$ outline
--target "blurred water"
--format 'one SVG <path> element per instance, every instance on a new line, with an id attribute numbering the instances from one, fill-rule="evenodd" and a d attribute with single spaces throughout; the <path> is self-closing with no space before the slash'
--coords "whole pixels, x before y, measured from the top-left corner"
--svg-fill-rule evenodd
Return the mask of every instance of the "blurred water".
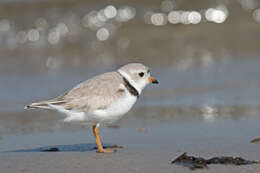
<path id="1" fill-rule="evenodd" d="M 252 122 L 256 122 L 259 118 L 260 106 L 260 95 L 258 91 L 260 87 L 260 83 L 258 78 L 260 71 L 258 67 L 259 60 L 255 58 L 247 59 L 238 59 L 230 63 L 216 63 L 209 68 L 202 68 L 196 65 L 191 65 L 188 71 L 180 71 L 175 67 L 162 68 L 156 67 L 151 69 L 154 76 L 159 79 L 160 85 L 147 87 L 131 112 L 126 115 L 121 122 L 115 123 L 123 128 L 116 130 L 103 129 L 105 133 L 117 133 L 121 136 L 127 133 L 134 142 L 135 145 L 140 142 L 138 128 L 144 127 L 148 129 L 146 141 L 152 140 L 152 138 L 158 138 L 162 133 L 176 131 L 173 135 L 181 140 L 186 140 L 193 137 L 189 132 L 198 133 L 198 137 L 202 139 L 206 137 L 200 132 L 202 126 L 209 129 L 207 138 L 215 138 L 214 134 L 223 139 L 233 138 L 235 136 L 242 140 L 250 140 L 249 136 L 257 135 L 258 124 Z M 98 73 L 99 70 L 80 72 L 67 70 L 58 72 L 54 75 L 50 73 L 38 75 L 26 74 L 28 75 L 3 76 L 7 81 L 1 84 L 1 100 L 0 131 L 6 146 L 2 149 L 7 149 L 8 144 L 13 140 L 20 140 L 17 136 L 13 139 L 12 135 L 18 135 L 33 141 L 30 145 L 42 144 L 37 136 L 42 135 L 46 136 L 50 135 L 45 145 L 49 143 L 55 145 L 55 139 L 52 143 L 51 141 L 59 136 L 59 141 L 64 137 L 63 141 L 71 135 L 77 132 L 83 136 L 87 132 L 86 142 L 92 139 L 91 133 L 87 127 L 67 124 L 63 124 L 60 120 L 63 117 L 58 113 L 50 111 L 30 110 L 23 110 L 23 106 L 35 100 L 46 99 L 56 96 L 70 88 L 77 83 Z M 218 126 L 232 132 L 226 134 L 223 130 L 218 130 Z M 17 146 L 12 146 L 13 149 L 23 148 L 22 142 Z M 246 130 L 243 135 L 240 127 L 242 124 Z M 82 139 L 77 142 L 84 143 L 85 139 Z M 124 144 L 124 141 L 117 140 Z M 159 136 L 155 135 L 159 132 Z M 183 135 L 187 136 L 180 138 Z"/>
<path id="2" fill-rule="evenodd" d="M 149 143 L 155 145 L 155 141 L 166 140 L 166 136 L 170 134 L 175 138 L 180 139 L 179 146 L 192 139 L 194 143 L 204 140 L 217 142 L 217 139 L 244 143 L 249 138 L 257 135 L 260 109 L 260 77 L 259 41 L 260 29 L 258 9 L 258 0 L 248 4 L 241 1 L 213 1 L 209 2 L 199 1 L 195 4 L 188 1 L 171 1 L 138 2 L 134 1 L 128 4 L 117 1 L 110 4 L 106 2 L 82 1 L 68 1 L 64 3 L 57 1 L 0 1 L 0 8 L 0 30 L 0 132 L 1 150 L 30 148 L 31 149 L 48 145 L 64 144 L 74 141 L 79 144 L 93 141 L 90 132 L 84 137 L 86 127 L 64 124 L 59 120 L 63 117 L 57 113 L 48 111 L 24 111 L 23 106 L 36 100 L 48 99 L 59 95 L 80 82 L 100 73 L 114 70 L 120 66 L 129 62 L 141 62 L 150 67 L 153 75 L 160 81 L 160 85 L 147 87 L 133 109 L 122 121 L 118 122 L 119 130 L 105 128 L 104 133 L 114 139 L 126 145 L 126 139 L 132 139 L 132 145 L 145 144 Z M 183 14 L 190 16 L 189 21 L 177 21 L 173 17 Z M 136 129 L 144 127 L 149 130 L 143 134 Z M 211 11 L 213 15 L 206 16 L 207 9 Z M 139 135 L 146 135 L 145 140 Z M 23 139 L 27 139 L 22 142 L 16 143 Z M 74 139 L 75 132 L 78 138 Z"/>

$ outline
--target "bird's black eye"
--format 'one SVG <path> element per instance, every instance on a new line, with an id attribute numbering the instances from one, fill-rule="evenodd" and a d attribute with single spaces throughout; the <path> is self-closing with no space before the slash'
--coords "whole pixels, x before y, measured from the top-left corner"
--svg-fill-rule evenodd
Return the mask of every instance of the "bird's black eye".
<path id="1" fill-rule="evenodd" d="M 141 71 L 139 74 L 140 77 L 143 77 L 144 75 L 143 71 L 142 73 Z"/>

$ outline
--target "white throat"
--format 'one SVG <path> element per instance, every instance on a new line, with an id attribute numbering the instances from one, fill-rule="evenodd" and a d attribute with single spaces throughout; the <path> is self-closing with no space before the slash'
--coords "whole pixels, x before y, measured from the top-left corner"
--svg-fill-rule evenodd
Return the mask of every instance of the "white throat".
<path id="1" fill-rule="evenodd" d="M 138 91 L 139 95 L 141 94 L 142 90 L 144 87 L 145 86 L 139 86 L 136 82 L 132 80 L 128 74 L 123 71 L 119 69 L 118 71 L 122 76 L 126 78 L 131 85 Z"/>

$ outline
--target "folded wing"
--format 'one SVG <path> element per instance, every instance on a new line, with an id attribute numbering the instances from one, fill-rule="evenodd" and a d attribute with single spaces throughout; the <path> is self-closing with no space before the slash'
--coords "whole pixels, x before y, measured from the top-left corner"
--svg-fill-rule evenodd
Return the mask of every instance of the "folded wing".
<path id="1" fill-rule="evenodd" d="M 58 106 L 62 106 L 65 110 L 73 110 L 78 111 L 91 112 L 97 109 L 104 109 L 113 103 L 114 100 L 116 100 L 124 95 L 124 90 L 120 89 L 120 84 L 124 83 L 122 77 L 116 72 L 109 72 L 95 77 L 86 81 L 81 83 L 68 92 L 63 95 L 51 100 L 38 102 L 30 104 L 25 108 L 35 108 L 54 109 Z"/>

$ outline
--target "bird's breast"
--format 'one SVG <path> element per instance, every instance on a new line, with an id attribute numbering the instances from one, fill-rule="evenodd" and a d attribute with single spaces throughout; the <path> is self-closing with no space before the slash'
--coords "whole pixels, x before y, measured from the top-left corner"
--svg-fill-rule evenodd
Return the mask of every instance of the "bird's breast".
<path id="1" fill-rule="evenodd" d="M 137 97 L 132 95 L 131 94 L 127 92 L 125 95 L 118 99 L 113 103 L 110 105 L 105 109 L 101 109 L 95 110 L 93 113 L 97 116 L 101 118 L 99 119 L 115 119 L 115 120 L 119 119 L 130 110 L 135 103 L 137 99 Z"/>

